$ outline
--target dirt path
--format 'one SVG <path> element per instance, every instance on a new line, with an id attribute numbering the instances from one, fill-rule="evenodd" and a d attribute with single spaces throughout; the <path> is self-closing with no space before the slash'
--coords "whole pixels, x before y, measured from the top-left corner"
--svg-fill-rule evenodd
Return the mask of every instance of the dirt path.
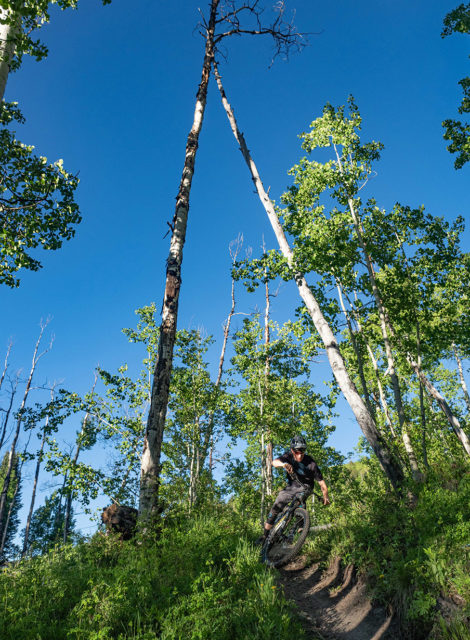
<path id="1" fill-rule="evenodd" d="M 387 614 L 382 608 L 373 606 L 367 596 L 365 582 L 355 579 L 352 567 L 347 567 L 343 572 L 339 558 L 335 560 L 326 572 L 322 573 L 317 565 L 305 566 L 304 558 L 298 558 L 279 572 L 286 597 L 296 603 L 304 623 L 304 627 L 310 638 L 325 638 L 332 640 L 396 640 L 400 637 L 391 615 Z"/>

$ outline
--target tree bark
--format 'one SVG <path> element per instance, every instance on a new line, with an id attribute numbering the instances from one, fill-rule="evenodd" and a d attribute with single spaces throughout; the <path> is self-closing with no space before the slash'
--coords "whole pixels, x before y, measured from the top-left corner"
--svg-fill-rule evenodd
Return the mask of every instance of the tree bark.
<path id="1" fill-rule="evenodd" d="M 264 342 L 266 351 L 266 355 L 264 377 L 264 393 L 265 403 L 268 401 L 269 385 L 270 361 L 267 352 L 270 342 L 270 329 L 269 325 L 270 315 L 270 297 L 268 280 L 266 276 L 265 285 L 265 298 L 266 302 L 265 306 L 264 323 Z M 266 496 L 272 496 L 272 441 L 271 432 L 269 426 L 265 424 L 264 460 L 265 468 L 265 484 Z"/>
<path id="2" fill-rule="evenodd" d="M 1 22 L 9 17 L 11 13 L 8 9 L 0 8 L 0 101 L 3 100 L 4 96 L 11 63 L 15 50 L 14 33 L 13 24 L 2 24 Z"/>
<path id="3" fill-rule="evenodd" d="M 158 352 L 152 387 L 151 399 L 144 444 L 141 467 L 139 515 L 146 517 L 157 513 L 161 449 L 168 403 L 169 389 L 177 324 L 178 305 L 181 282 L 181 270 L 189 207 L 189 200 L 199 136 L 202 126 L 207 96 L 207 91 L 214 52 L 214 34 L 219 0 L 212 0 L 206 38 L 205 52 L 202 70 L 202 76 L 197 95 L 193 124 L 187 140 L 185 160 L 179 191 L 177 196 L 169 255 L 167 262 L 166 281 Z"/>
<path id="4" fill-rule="evenodd" d="M 347 371 L 335 337 L 307 283 L 304 275 L 296 270 L 291 250 L 271 200 L 265 190 L 254 162 L 249 152 L 243 135 L 238 128 L 232 108 L 228 102 L 216 64 L 214 63 L 214 69 L 223 105 L 227 114 L 233 133 L 240 146 L 240 150 L 250 171 L 252 179 L 261 202 L 267 214 L 282 253 L 286 259 L 290 268 L 294 270 L 293 279 L 297 286 L 301 297 L 324 344 L 333 373 L 362 430 L 378 459 L 386 475 L 394 488 L 399 488 L 404 479 L 403 471 L 397 461 L 392 456 L 386 444 L 381 436 L 371 415 L 357 390 Z"/>

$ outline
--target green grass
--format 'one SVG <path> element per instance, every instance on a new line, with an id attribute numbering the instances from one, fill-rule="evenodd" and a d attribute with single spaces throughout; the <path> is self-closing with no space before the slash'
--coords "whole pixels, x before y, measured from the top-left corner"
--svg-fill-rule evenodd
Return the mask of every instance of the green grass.
<path id="1" fill-rule="evenodd" d="M 57 549 L 41 557 L 29 559 L 6 569 L 0 575 L 0 637 L 4 640 L 101 640 L 110 639 L 161 640 L 194 639 L 229 640 L 238 639 L 263 640 L 304 638 L 302 630 L 275 581 L 275 575 L 260 564 L 258 551 L 249 541 L 254 535 L 232 512 L 221 515 L 203 518 L 166 527 L 156 541 L 146 537 L 123 543 L 113 538 L 97 535 L 89 542 Z"/>

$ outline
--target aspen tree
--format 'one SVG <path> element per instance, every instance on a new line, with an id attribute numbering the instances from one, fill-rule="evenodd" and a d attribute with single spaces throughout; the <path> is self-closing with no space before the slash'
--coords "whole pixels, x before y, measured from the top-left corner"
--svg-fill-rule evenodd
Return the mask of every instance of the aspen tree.
<path id="1" fill-rule="evenodd" d="M 381 435 L 372 417 L 349 375 L 343 359 L 336 339 L 321 310 L 319 305 L 307 283 L 304 274 L 297 270 L 292 252 L 271 200 L 265 190 L 257 169 L 246 144 L 244 137 L 238 127 L 233 110 L 227 99 L 220 75 L 215 64 L 214 69 L 223 105 L 228 117 L 232 131 L 240 147 L 240 150 L 249 169 L 257 192 L 271 224 L 281 251 L 293 273 L 292 277 L 298 287 L 299 293 L 322 340 L 334 375 L 364 434 L 392 485 L 397 488 L 402 484 L 404 476 L 400 465 L 393 457 Z"/>
<path id="2" fill-rule="evenodd" d="M 151 400 L 142 456 L 139 509 L 140 516 L 148 517 L 157 512 L 161 453 L 168 402 L 170 381 L 177 327 L 178 305 L 180 292 L 183 251 L 186 235 L 191 188 L 199 139 L 206 105 L 208 85 L 215 52 L 225 38 L 235 35 L 269 35 L 274 41 L 275 55 L 287 53 L 292 46 L 301 47 L 300 37 L 293 24 L 284 21 L 284 4 L 282 0 L 276 4 L 276 18 L 267 26 L 262 25 L 263 8 L 258 0 L 227 0 L 221 4 L 219 0 L 211 0 L 208 21 L 202 16 L 200 31 L 205 40 L 205 49 L 200 83 L 196 98 L 193 123 L 187 139 L 184 167 L 176 202 L 175 212 L 170 226 L 171 232 L 170 250 L 167 262 L 158 355 L 152 383 Z"/>

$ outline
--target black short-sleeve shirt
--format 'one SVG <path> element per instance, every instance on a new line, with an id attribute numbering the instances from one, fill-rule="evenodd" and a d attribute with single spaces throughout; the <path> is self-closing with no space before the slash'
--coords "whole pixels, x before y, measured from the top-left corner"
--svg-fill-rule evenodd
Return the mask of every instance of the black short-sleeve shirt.
<path id="1" fill-rule="evenodd" d="M 290 450 L 282 454 L 278 459 L 284 463 L 289 463 L 302 481 L 303 482 L 313 487 L 315 480 L 318 481 L 324 480 L 322 474 L 314 459 L 307 454 L 305 454 L 301 462 L 296 461 L 291 451 Z M 287 474 L 287 481 L 289 485 L 293 484 L 295 481 Z"/>

